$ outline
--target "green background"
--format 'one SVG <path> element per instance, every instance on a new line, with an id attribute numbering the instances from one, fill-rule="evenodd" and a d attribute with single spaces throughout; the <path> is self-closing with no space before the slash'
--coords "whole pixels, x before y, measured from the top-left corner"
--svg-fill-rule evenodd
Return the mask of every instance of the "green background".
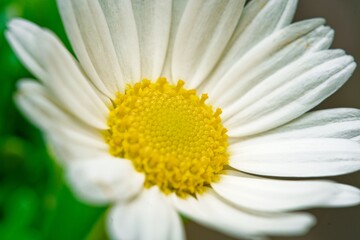
<path id="1" fill-rule="evenodd" d="M 0 71 L 1 75 L 0 86 L 0 239 L 4 240 L 13 239 L 106 239 L 102 217 L 107 208 L 92 207 L 80 202 L 74 197 L 63 179 L 63 174 L 61 169 L 47 152 L 45 143 L 40 132 L 24 118 L 14 105 L 12 98 L 15 90 L 17 79 L 31 77 L 30 73 L 21 65 L 5 40 L 4 33 L 7 21 L 14 17 L 23 17 L 52 30 L 63 40 L 66 46 L 70 49 L 54 0 L 0 0 Z M 334 48 L 343 48 L 357 59 L 360 59 L 360 1 L 344 0 L 323 0 L 309 1 L 301 0 L 296 18 L 297 20 L 320 16 L 326 18 L 328 22 L 336 31 Z M 339 209 L 315 209 L 310 211 L 317 216 L 319 223 L 308 235 L 292 239 L 360 239 L 360 207 Z M 352 78 L 341 90 L 324 102 L 317 108 L 348 107 L 355 107 L 360 108 L 360 82 L 359 69 Z M 190 221 L 186 226 L 188 239 L 231 239 L 220 234 L 204 228 Z M 360 187 L 360 173 L 355 173 L 333 179 Z"/>
<path id="2" fill-rule="evenodd" d="M 24 0 L 8 1 L 0 0 L 0 36 L 1 60 L 0 70 L 1 74 L 0 89 L 0 192 L 0 239 L 4 240 L 23 239 L 35 240 L 40 239 L 56 239 L 60 240 L 69 239 L 103 239 L 103 229 L 101 229 L 102 220 L 101 216 L 106 208 L 97 208 L 86 205 L 80 202 L 74 197 L 63 179 L 62 170 L 47 152 L 46 144 L 40 131 L 27 121 L 14 105 L 13 98 L 17 80 L 22 78 L 31 77 L 30 73 L 24 68 L 13 53 L 5 39 L 4 34 L 6 24 L 11 18 L 20 17 L 28 19 L 53 31 L 69 46 L 56 6 L 55 1 L 43 0 Z"/>

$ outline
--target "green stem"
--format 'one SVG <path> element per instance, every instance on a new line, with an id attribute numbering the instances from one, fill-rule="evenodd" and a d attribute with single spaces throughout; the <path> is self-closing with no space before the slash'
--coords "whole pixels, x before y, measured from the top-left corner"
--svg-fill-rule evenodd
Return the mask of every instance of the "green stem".
<path id="1" fill-rule="evenodd" d="M 109 238 L 106 232 L 106 222 L 107 212 L 105 211 L 104 213 L 98 220 L 90 231 L 88 235 L 85 239 L 88 240 L 105 240 L 109 239 Z"/>

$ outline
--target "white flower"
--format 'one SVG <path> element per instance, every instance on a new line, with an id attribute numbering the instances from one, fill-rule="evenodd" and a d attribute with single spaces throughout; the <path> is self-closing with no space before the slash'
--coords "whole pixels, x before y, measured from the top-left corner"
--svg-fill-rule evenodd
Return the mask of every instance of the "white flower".
<path id="1" fill-rule="evenodd" d="M 335 109 L 307 112 L 334 92 L 350 77 L 356 66 L 352 57 L 339 50 L 329 50 L 333 37 L 333 30 L 324 25 L 324 19 L 312 19 L 291 24 L 297 2 L 290 0 L 254 0 L 244 7 L 244 0 L 149 1 L 131 0 L 57 0 L 66 30 L 79 62 L 70 54 L 52 33 L 24 20 L 17 19 L 10 22 L 7 37 L 19 57 L 40 82 L 25 79 L 20 82 L 16 99 L 20 107 L 43 131 L 65 169 L 76 194 L 87 202 L 112 205 L 108 220 L 109 235 L 115 239 L 184 239 L 184 230 L 178 213 L 231 236 L 250 238 L 259 238 L 269 235 L 297 235 L 305 233 L 315 222 L 313 215 L 292 211 L 315 207 L 336 207 L 357 205 L 360 201 L 360 193 L 357 188 L 324 180 L 299 180 L 298 178 L 332 176 L 357 171 L 360 167 L 360 109 Z M 296 178 L 291 180 L 271 177 Z"/>

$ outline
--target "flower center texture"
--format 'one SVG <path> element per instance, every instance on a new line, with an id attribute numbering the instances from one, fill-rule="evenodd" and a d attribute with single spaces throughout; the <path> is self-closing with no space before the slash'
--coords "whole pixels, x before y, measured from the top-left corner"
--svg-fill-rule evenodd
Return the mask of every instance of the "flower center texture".
<path id="1" fill-rule="evenodd" d="M 110 153 L 115 156 L 131 160 L 136 170 L 145 174 L 145 187 L 150 187 L 156 185 L 166 194 L 174 192 L 181 197 L 203 193 L 206 187 L 219 180 L 219 175 L 228 163 L 227 142 L 226 128 L 223 127 L 220 116 L 221 109 L 213 111 L 212 107 L 206 104 L 207 95 L 197 96 L 196 91 L 184 89 L 184 81 L 179 80 L 176 85 L 169 84 L 166 78 L 159 78 L 155 83 L 145 79 L 133 85 L 128 85 L 124 93 L 117 93 L 116 99 L 113 100 L 113 105 L 108 118 L 109 129 L 106 134 L 106 140 L 110 147 Z"/>

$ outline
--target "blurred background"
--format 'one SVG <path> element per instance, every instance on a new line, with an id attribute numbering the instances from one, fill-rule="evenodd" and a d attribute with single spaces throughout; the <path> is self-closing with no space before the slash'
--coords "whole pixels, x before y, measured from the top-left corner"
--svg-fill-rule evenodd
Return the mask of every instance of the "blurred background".
<path id="1" fill-rule="evenodd" d="M 47 149 L 40 132 L 20 114 L 13 102 L 12 97 L 15 90 L 17 79 L 31 77 L 30 73 L 22 66 L 13 53 L 4 38 L 4 31 L 6 27 L 6 22 L 13 17 L 23 17 L 52 30 L 62 39 L 66 46 L 70 49 L 54 0 L 0 0 L 0 70 L 1 74 L 0 87 L 0 239 L 4 240 L 23 239 L 30 240 L 43 239 L 107 239 L 104 230 L 102 216 L 106 209 L 86 205 L 76 200 L 63 180 L 63 174 L 61 169 L 48 153 Z M 356 61 L 360 62 L 360 0 L 300 0 L 295 21 L 316 17 L 322 17 L 326 19 L 328 25 L 335 29 L 335 40 L 332 48 L 341 48 L 354 57 Z M 360 239 L 360 206 L 348 208 L 334 209 L 313 209 L 309 211 L 318 217 L 318 224 L 307 235 L 294 238 L 279 237 L 271 239 L 279 240 L 294 239 L 298 240 L 317 239 L 338 239 L 355 240 Z M 317 109 L 340 107 L 353 107 L 360 108 L 360 71 L 358 67 L 352 78 L 335 94 L 321 104 Z M 213 240 L 230 238 L 191 222 L 187 222 L 186 227 L 188 239 L 206 239 Z M 332 179 L 337 181 L 360 187 L 360 172 Z"/>

